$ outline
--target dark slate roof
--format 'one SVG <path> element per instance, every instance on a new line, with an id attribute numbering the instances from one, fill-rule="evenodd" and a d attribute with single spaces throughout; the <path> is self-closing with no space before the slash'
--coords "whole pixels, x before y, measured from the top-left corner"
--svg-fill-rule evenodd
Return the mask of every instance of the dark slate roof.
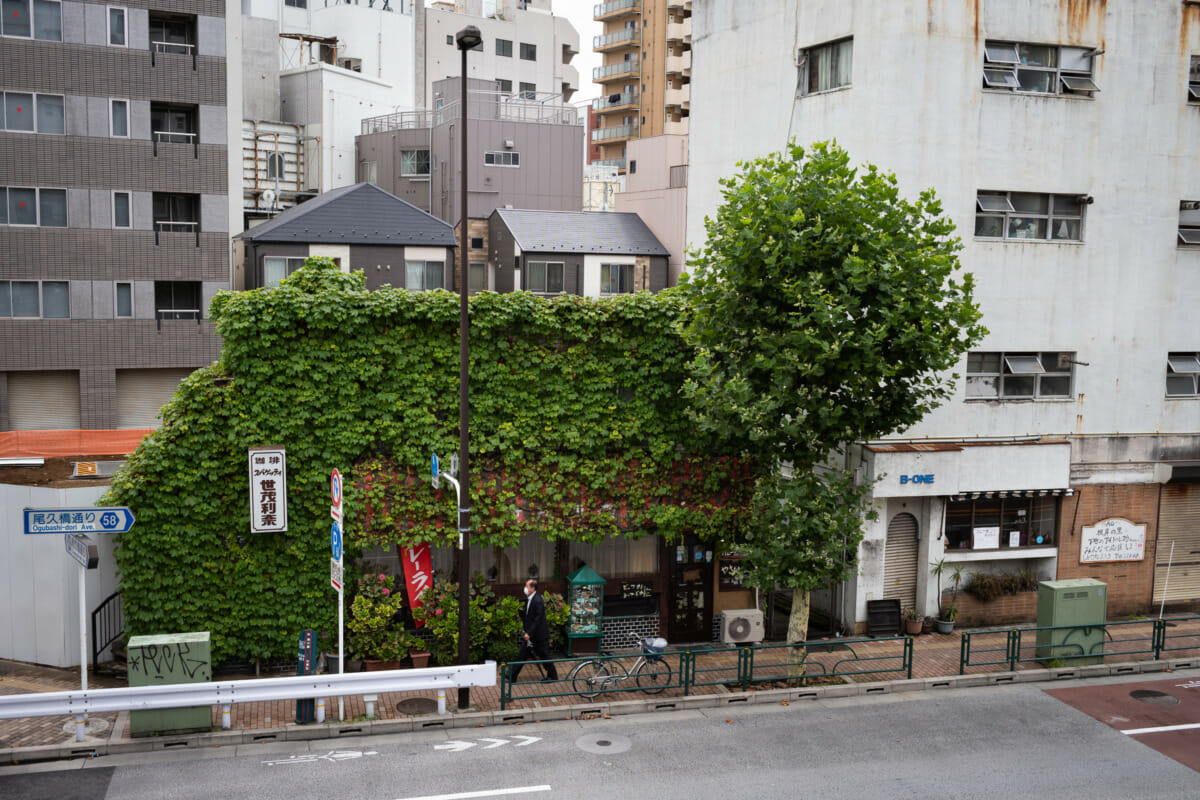
<path id="1" fill-rule="evenodd" d="M 577 212 L 498 209 L 494 211 L 513 235 L 522 250 L 530 252 L 669 256 L 669 252 L 659 241 L 635 212 Z"/>
<path id="2" fill-rule="evenodd" d="M 238 234 L 235 238 L 256 242 L 327 243 L 373 245 L 456 246 L 453 227 L 371 183 L 360 183 L 325 192 L 308 201 L 283 211 L 272 219 Z"/>

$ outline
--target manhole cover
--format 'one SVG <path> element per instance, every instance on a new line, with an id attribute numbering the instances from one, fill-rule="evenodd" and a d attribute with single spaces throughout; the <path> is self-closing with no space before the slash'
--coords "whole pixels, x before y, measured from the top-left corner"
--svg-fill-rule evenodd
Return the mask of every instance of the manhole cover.
<path id="1" fill-rule="evenodd" d="M 594 733 L 581 736 L 574 741 L 578 747 L 586 752 L 603 755 L 626 752 L 630 749 L 632 743 L 630 738 L 622 735 L 607 733 Z"/>
<path id="2" fill-rule="evenodd" d="M 1164 692 L 1153 690 L 1134 690 L 1129 695 L 1134 699 L 1142 702 L 1161 705 L 1170 705 L 1177 704 L 1181 701 L 1176 697 Z"/>
<path id="3" fill-rule="evenodd" d="M 437 701 L 429 698 L 407 698 L 397 703 L 397 711 L 401 713 L 408 714 L 418 715 L 434 713 L 438 710 Z"/>

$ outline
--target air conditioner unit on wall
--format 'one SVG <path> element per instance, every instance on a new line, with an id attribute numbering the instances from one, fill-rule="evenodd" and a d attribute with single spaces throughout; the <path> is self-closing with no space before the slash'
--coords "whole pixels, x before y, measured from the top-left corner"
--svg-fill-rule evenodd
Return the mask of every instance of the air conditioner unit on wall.
<path id="1" fill-rule="evenodd" d="M 762 611 L 746 608 L 745 610 L 732 610 L 723 612 L 720 630 L 721 642 L 725 644 L 752 642 L 761 642 L 764 637 L 764 625 Z"/>

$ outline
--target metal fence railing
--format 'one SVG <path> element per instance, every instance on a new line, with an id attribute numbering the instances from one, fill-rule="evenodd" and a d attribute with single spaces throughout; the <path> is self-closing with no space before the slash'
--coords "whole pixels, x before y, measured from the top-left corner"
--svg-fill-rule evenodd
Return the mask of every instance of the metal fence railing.
<path id="1" fill-rule="evenodd" d="M 913 677 L 913 638 L 898 636 L 867 639 L 843 639 L 800 643 L 706 648 L 650 654 L 599 655 L 573 658 L 523 662 L 521 676 L 529 676 L 514 684 L 512 677 L 513 664 L 502 664 L 499 677 L 501 711 L 507 709 L 514 700 L 533 700 L 555 697 L 580 697 L 588 699 L 625 692 L 641 692 L 652 696 L 671 689 L 688 696 L 708 687 L 722 686 L 746 691 L 753 684 L 871 675 Z M 544 666 L 553 662 L 559 678 L 555 681 L 541 680 Z M 519 695 L 514 694 L 514 686 L 522 687 Z"/>
<path id="2" fill-rule="evenodd" d="M 1164 652 L 1198 649 L 1200 638 L 1195 632 L 1177 631 L 1178 623 L 1200 619 L 1200 614 L 1186 617 L 1105 622 L 1101 624 L 1043 627 L 1022 627 L 1006 629 L 962 632 L 960 649 L 959 674 L 965 674 L 968 667 L 1005 665 L 1010 672 L 1016 670 L 1021 663 L 1032 663 L 1042 667 L 1055 666 L 1075 666 L 1102 662 L 1104 658 L 1147 655 L 1158 661 Z"/>

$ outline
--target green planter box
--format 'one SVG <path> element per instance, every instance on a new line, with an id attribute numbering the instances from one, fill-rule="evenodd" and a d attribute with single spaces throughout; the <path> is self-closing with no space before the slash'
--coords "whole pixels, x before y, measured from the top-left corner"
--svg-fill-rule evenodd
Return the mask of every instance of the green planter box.
<path id="1" fill-rule="evenodd" d="M 198 632 L 132 637 L 128 644 L 128 682 L 131 687 L 211 682 L 212 673 L 210 633 Z M 212 711 L 210 706 L 144 711 L 131 711 L 130 716 L 130 734 L 135 736 L 208 730 L 212 728 Z"/>

